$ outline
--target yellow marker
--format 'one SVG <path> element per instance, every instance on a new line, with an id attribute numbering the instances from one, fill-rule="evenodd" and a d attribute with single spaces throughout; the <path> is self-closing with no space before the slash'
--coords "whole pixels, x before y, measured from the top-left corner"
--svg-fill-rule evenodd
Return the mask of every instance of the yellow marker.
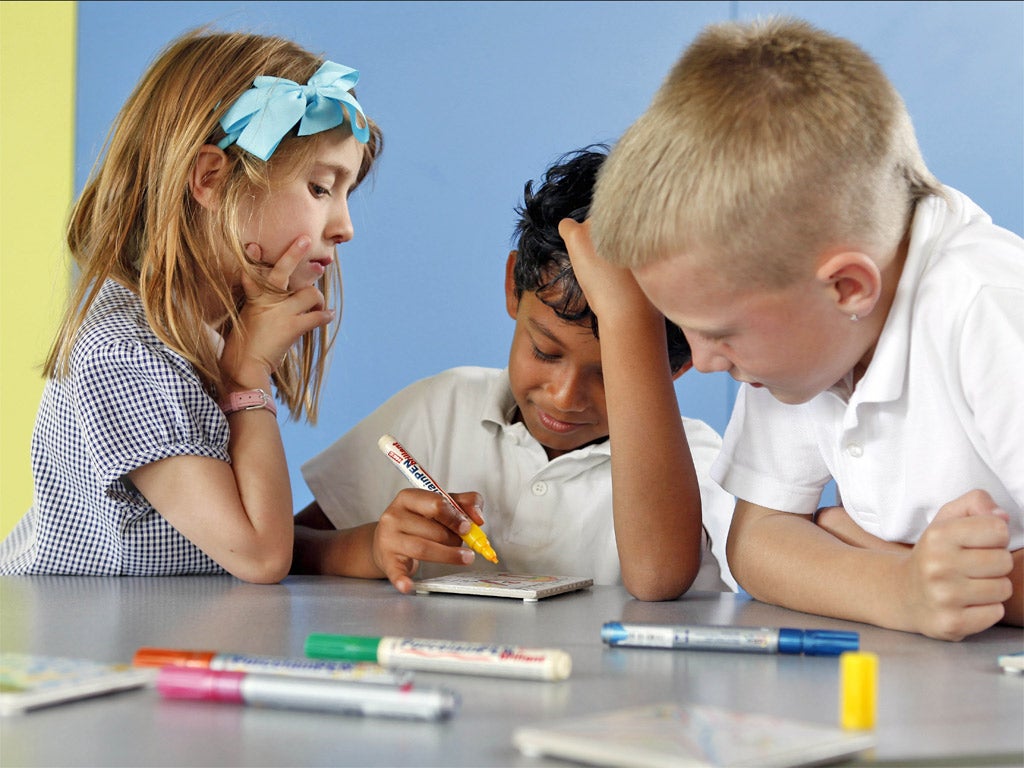
<path id="1" fill-rule="evenodd" d="M 841 654 L 839 659 L 840 677 L 840 724 L 842 728 L 850 730 L 872 730 L 875 725 L 877 694 L 878 658 L 876 654 L 859 651 L 849 651 Z"/>
<path id="2" fill-rule="evenodd" d="M 409 480 L 419 487 L 439 494 L 448 501 L 457 512 L 464 515 L 464 511 L 447 492 L 443 490 L 423 468 L 393 436 L 385 434 L 378 441 L 378 447 Z M 497 564 L 498 558 L 482 529 L 475 523 L 470 520 L 471 528 L 466 534 L 460 534 L 463 541 L 473 550 L 491 562 Z"/>

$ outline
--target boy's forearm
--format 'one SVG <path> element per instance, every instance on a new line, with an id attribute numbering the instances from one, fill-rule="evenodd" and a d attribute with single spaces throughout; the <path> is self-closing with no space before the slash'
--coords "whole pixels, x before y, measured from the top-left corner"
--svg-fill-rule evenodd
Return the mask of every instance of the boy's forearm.
<path id="1" fill-rule="evenodd" d="M 885 551 L 899 552 L 907 550 L 910 546 L 897 542 L 890 542 L 870 534 L 853 521 L 843 507 L 832 507 L 820 508 L 814 520 L 817 526 L 847 544 L 861 548 Z"/>
<path id="2" fill-rule="evenodd" d="M 678 598 L 692 583 L 700 567 L 701 501 L 699 487 L 665 353 L 664 319 L 653 313 L 647 317 L 632 316 L 633 327 L 618 317 L 615 324 L 602 325 L 601 342 L 612 456 L 613 504 L 616 537 L 624 585 L 639 600 L 665 600 Z"/>
<path id="3" fill-rule="evenodd" d="M 362 578 L 383 578 L 383 574 L 374 564 L 372 558 L 372 545 L 375 523 L 342 530 L 323 530 L 299 524 L 295 525 L 294 547 L 291 574 L 314 574 L 344 576 Z"/>
<path id="4" fill-rule="evenodd" d="M 914 547 L 898 551 L 879 550 L 848 545 L 810 523 L 807 517 L 767 509 L 740 500 L 736 507 L 727 546 L 730 567 L 739 584 L 755 598 L 803 612 L 868 623 L 892 629 L 921 633 L 938 639 L 959 640 L 988 628 L 1001 620 L 1012 624 L 1021 606 L 1005 604 L 1006 583 L 995 569 L 1008 560 L 1006 551 L 985 542 L 998 541 L 998 525 L 992 525 L 994 517 L 969 513 L 973 494 L 945 505 Z M 1014 552 L 1013 569 L 1018 587 L 1020 580 L 1020 555 Z"/>
<path id="5" fill-rule="evenodd" d="M 898 598 L 897 576 L 902 559 L 906 557 L 904 553 L 872 550 L 849 545 L 814 525 L 804 516 L 769 510 L 740 500 L 735 511 L 727 545 L 727 555 L 732 573 L 744 590 L 759 600 L 808 613 L 862 622 L 905 631 L 921 631 L 918 627 L 910 625 Z"/>

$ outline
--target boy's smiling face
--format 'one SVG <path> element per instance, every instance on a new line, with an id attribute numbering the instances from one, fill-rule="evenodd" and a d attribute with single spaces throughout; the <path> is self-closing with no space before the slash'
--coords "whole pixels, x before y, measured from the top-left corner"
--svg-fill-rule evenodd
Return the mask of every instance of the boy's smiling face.
<path id="1" fill-rule="evenodd" d="M 506 275 L 506 301 L 508 313 L 516 322 L 510 351 L 508 369 L 512 392 L 518 406 L 519 417 L 533 437 L 545 447 L 549 460 L 605 437 L 609 434 L 599 342 L 588 324 L 582 325 L 563 320 L 531 291 L 524 292 L 520 298 L 516 299 L 512 274 L 515 258 L 514 252 L 509 258 Z"/>

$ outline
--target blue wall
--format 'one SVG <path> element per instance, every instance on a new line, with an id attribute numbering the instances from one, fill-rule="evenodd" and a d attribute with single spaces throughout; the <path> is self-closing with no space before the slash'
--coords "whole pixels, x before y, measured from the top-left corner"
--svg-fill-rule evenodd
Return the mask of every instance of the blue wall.
<path id="1" fill-rule="evenodd" d="M 457 364 L 505 365 L 513 325 L 503 311 L 503 265 L 511 243 L 513 210 L 526 180 L 537 176 L 560 153 L 596 141 L 612 142 L 641 113 L 680 52 L 706 23 L 778 12 L 796 15 L 861 44 L 886 70 L 907 101 L 927 161 L 941 180 L 968 193 L 1009 230 L 1024 232 L 1024 2 L 80 2 L 75 190 L 80 190 L 116 112 L 156 52 L 180 32 L 197 25 L 280 34 L 361 71 L 359 101 L 384 129 L 386 148 L 374 180 L 353 198 L 356 239 L 339 251 L 345 282 L 345 310 L 318 426 L 289 423 L 283 427 L 297 509 L 312 499 L 298 467 L 391 394 L 410 382 Z M 682 410 L 723 431 L 735 391 L 727 376 L 688 373 L 677 386 Z"/>

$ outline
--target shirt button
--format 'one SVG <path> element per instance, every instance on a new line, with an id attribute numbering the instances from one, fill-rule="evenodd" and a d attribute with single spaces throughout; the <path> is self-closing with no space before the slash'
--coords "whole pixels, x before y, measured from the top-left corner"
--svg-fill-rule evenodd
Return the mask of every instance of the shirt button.
<path id="1" fill-rule="evenodd" d="M 543 481 L 538 481 L 532 484 L 532 492 L 537 496 L 541 496 L 546 494 L 548 489 L 547 484 Z"/>
<path id="2" fill-rule="evenodd" d="M 847 448 L 849 455 L 854 458 L 858 458 L 862 456 L 864 451 L 862 445 L 858 443 L 850 443 Z"/>

